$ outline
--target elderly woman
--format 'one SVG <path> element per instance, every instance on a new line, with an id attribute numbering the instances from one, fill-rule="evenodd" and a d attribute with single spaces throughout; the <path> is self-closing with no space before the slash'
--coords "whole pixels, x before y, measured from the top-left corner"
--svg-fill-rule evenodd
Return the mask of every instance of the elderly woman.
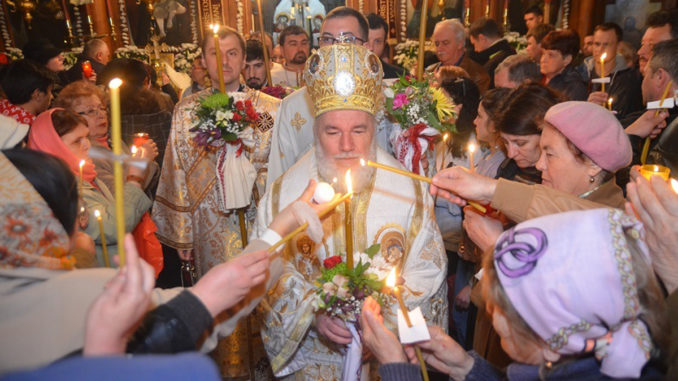
<path id="1" fill-rule="evenodd" d="M 497 177 L 504 178 L 530 184 L 540 183 L 541 175 L 535 167 L 541 153 L 539 146 L 541 131 L 540 125 L 547 110 L 561 100 L 555 92 L 540 84 L 531 83 L 522 85 L 514 90 L 509 95 L 497 124 L 506 152 L 507 159 L 500 164 Z"/>
<path id="2" fill-rule="evenodd" d="M 110 151 L 109 121 L 104 92 L 89 81 L 76 81 L 64 87 L 55 101 L 55 106 L 63 108 L 80 116 L 85 120 L 90 133 L 89 137 L 92 145 Z M 158 173 L 158 165 L 153 161 L 158 154 L 158 150 L 154 141 L 150 139 L 141 146 L 136 156 L 150 161 L 149 169 L 145 172 L 139 172 L 134 174 L 145 189 L 149 187 Z M 113 164 L 111 160 L 97 158 L 92 160 L 96 168 L 99 180 L 103 181 L 109 189 L 113 189 Z M 122 152 L 130 155 L 130 147 L 123 143 Z"/>
<path id="3" fill-rule="evenodd" d="M 114 197 L 110 187 L 100 179 L 94 165 L 88 155 L 90 144 L 88 137 L 90 133 L 87 120 L 78 115 L 60 108 L 55 108 L 40 114 L 32 126 L 28 138 L 28 148 L 44 152 L 55 156 L 67 163 L 69 167 L 76 176 L 80 175 L 79 164 L 81 160 L 86 160 L 82 170 L 82 191 L 81 196 L 87 208 L 89 215 L 89 221 L 83 229 L 97 242 L 97 259 L 101 267 L 105 265 L 101 244 L 100 230 L 94 215 L 95 210 L 99 211 L 103 221 L 104 233 L 109 255 L 117 254 L 117 239 L 115 217 Z M 131 165 L 128 170 L 128 181 L 124 184 L 125 216 L 125 225 L 126 231 L 133 231 L 153 203 L 143 191 L 141 181 L 144 171 Z"/>
<path id="4" fill-rule="evenodd" d="M 77 183 L 72 164 L 45 153 L 31 150 L 8 150 L 0 154 L 0 217 L 8 228 L 0 237 L 0 329 L 3 339 L 0 343 L 0 373 L 46 365 L 82 349 L 85 342 L 85 318 L 90 306 L 116 274 L 114 270 L 103 268 L 81 269 L 81 257 L 73 255 L 74 240 L 79 240 L 75 227 L 77 211 Z M 217 338 L 229 335 L 238 319 L 249 314 L 259 301 L 264 288 L 249 292 L 253 287 L 264 282 L 267 288 L 275 284 L 282 268 L 280 255 L 269 255 L 265 249 L 301 224 L 308 221 L 315 235 L 322 237 L 322 226 L 314 211 L 326 208 L 326 204 L 308 206 L 315 186 L 311 183 L 299 200 L 281 211 L 262 238 L 251 242 L 241 256 L 213 268 L 193 288 L 154 289 L 150 296 L 152 306 L 159 306 L 127 345 L 127 350 L 134 353 L 171 353 L 195 350 L 209 329 L 213 334 L 204 344 L 205 350 L 213 349 Z M 84 354 L 105 355 L 123 349 L 130 334 L 129 330 L 120 330 L 120 316 L 102 314 L 87 327 L 88 345 Z M 129 277 L 137 264 L 143 266 L 129 235 L 126 240 L 127 266 L 115 279 Z M 214 318 L 228 308 L 235 315 L 213 327 Z M 154 281 L 146 269 L 143 283 L 152 285 Z M 240 307 L 231 308 L 242 300 Z"/>
<path id="5" fill-rule="evenodd" d="M 501 337 L 501 345 L 516 363 L 509 366 L 505 373 L 491 366 L 474 352 L 466 352 L 439 328 L 430 326 L 431 339 L 417 344 L 423 351 L 425 361 L 454 380 L 474 380 L 599 379 L 618 378 L 625 379 L 648 378 L 658 379 L 661 375 L 650 359 L 667 344 L 667 317 L 661 291 L 654 276 L 646 246 L 639 240 L 643 235 L 643 224 L 615 209 L 596 209 L 552 215 L 521 223 L 501 236 L 493 253 L 485 257 L 482 284 L 494 326 Z M 418 366 L 407 363 L 408 359 L 415 360 L 414 351 L 410 348 L 404 352 L 395 336 L 381 324 L 378 304 L 371 299 L 363 306 L 362 321 L 364 343 L 382 364 L 379 371 L 383 381 L 421 379 Z"/>

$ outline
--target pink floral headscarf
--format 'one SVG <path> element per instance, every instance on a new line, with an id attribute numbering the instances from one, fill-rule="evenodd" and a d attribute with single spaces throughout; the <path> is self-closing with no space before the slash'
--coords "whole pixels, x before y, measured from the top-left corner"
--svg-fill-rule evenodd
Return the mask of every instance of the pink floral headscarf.
<path id="1" fill-rule="evenodd" d="M 69 256 L 70 240 L 68 235 L 61 223 L 54 216 L 52 210 L 32 186 L 4 155 L 0 153 L 0 176 L 3 180 L 0 186 L 0 228 L 0 268 L 35 267 L 60 270 L 73 269 L 76 261 L 74 257 Z"/>

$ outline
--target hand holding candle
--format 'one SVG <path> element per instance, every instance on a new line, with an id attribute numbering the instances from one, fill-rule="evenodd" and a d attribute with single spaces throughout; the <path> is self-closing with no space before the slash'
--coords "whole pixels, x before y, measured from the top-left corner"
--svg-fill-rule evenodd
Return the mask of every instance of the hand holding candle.
<path id="1" fill-rule="evenodd" d="M 386 286 L 392 289 L 393 293 L 397 300 L 404 319 L 408 327 L 412 327 L 412 323 L 409 316 L 409 311 L 406 305 L 405 305 L 399 288 L 396 284 L 396 277 L 395 268 L 393 268 L 386 280 Z M 422 356 L 421 351 L 418 347 L 415 347 L 416 354 L 421 367 L 422 377 L 424 381 L 428 381 L 429 379 L 428 374 L 425 363 Z"/>

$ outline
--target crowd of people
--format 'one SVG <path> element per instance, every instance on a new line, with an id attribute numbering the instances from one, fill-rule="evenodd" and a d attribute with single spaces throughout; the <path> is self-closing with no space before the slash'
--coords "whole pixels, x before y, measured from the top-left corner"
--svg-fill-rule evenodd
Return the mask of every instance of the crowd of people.
<path id="1" fill-rule="evenodd" d="M 363 378 L 390 380 L 422 380 L 420 360 L 434 376 L 456 380 L 519 380 L 676 379 L 678 370 L 678 181 L 640 175 L 643 145 L 650 141 L 646 162 L 678 171 L 678 108 L 649 109 L 647 104 L 678 96 L 678 9 L 651 13 L 639 47 L 625 41 L 622 28 L 611 21 L 595 26 L 590 37 L 546 24 L 539 7 L 525 11 L 527 49 L 516 52 L 495 20 L 480 17 L 467 27 L 457 18 L 438 22 L 431 33 L 436 59 L 422 67 L 429 82 L 456 105 L 454 136 L 434 142 L 435 152 L 420 159 L 432 184 L 360 164 L 360 158 L 401 169 L 392 134 L 396 124 L 384 114 L 383 89 L 409 73 L 388 59 L 389 25 L 381 16 L 338 6 L 325 17 L 314 52 L 306 29 L 293 25 L 280 32 L 276 46 L 266 32 L 245 37 L 227 26 L 202 41 L 201 56 L 192 63 L 190 86 L 178 92 L 163 73 L 136 59 L 112 57 L 110 47 L 101 39 L 88 40 L 77 63 L 65 71 L 62 52 L 45 40 L 30 41 L 23 49 L 24 58 L 0 67 L 0 217 L 4 225 L 0 248 L 0 378 L 10 380 L 120 378 L 177 379 L 341 379 L 348 345 L 355 341 L 354 323 L 361 328 Z M 402 346 L 398 337 L 398 303 L 367 296 L 357 322 L 349 323 L 317 310 L 317 281 L 330 257 L 344 255 L 348 249 L 345 219 L 351 217 L 355 252 L 362 253 L 375 243 L 381 245 L 369 266 L 380 278 L 397 268 L 405 307 L 422 311 L 430 339 Z M 256 123 L 232 158 L 227 149 L 206 149 L 194 140 L 198 106 L 220 88 L 256 109 Z M 243 208 L 226 207 L 236 191 L 224 186 L 223 162 L 243 156 L 251 173 L 251 201 Z M 112 153 L 108 81 L 121 77 L 122 155 Z M 326 216 L 327 200 L 317 201 L 318 182 L 330 182 L 339 194 L 350 191 L 341 179 L 351 170 L 353 196 Z M 114 161 L 124 162 L 124 242 L 118 241 L 114 187 Z M 280 248 L 271 247 L 304 224 L 308 228 Z M 467 149 L 469 142 L 480 147 L 473 158 Z M 121 247 L 127 255 L 119 269 Z"/>

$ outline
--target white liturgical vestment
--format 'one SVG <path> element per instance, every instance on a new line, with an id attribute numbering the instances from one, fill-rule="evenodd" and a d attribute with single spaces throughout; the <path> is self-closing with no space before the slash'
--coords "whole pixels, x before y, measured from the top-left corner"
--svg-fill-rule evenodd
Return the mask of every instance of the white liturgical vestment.
<path id="1" fill-rule="evenodd" d="M 370 261 L 364 253 L 360 259 L 371 262 L 371 270 L 384 279 L 394 267 L 404 279 L 403 296 L 408 309 L 420 307 L 428 324 L 447 328 L 447 287 L 445 282 L 447 261 L 441 238 L 433 213 L 433 202 L 424 183 L 387 171 L 377 170 L 365 189 L 353 195 L 351 203 L 355 252 L 361 252 L 374 244 L 380 244 L 380 250 Z M 282 274 L 276 285 L 271 288 L 259 307 L 264 314 L 263 341 L 274 372 L 277 377 L 311 380 L 340 380 L 344 346 L 331 343 L 328 339 L 320 337 L 312 323 L 315 316 L 314 306 L 316 287 L 314 283 L 321 274 L 323 260 L 337 254 L 345 258 L 344 203 L 323 220 L 324 237 L 322 243 L 316 244 L 305 234 L 300 234 L 285 246 Z M 315 151 L 311 150 L 280 178 L 274 182 L 260 202 L 253 237 L 262 235 L 278 212 L 299 197 L 310 179 L 319 179 Z M 394 330 L 395 314 L 398 304 L 393 297 L 389 299 L 382 310 L 386 326 Z M 403 168 L 391 155 L 378 148 L 377 161 L 392 166 Z"/>

